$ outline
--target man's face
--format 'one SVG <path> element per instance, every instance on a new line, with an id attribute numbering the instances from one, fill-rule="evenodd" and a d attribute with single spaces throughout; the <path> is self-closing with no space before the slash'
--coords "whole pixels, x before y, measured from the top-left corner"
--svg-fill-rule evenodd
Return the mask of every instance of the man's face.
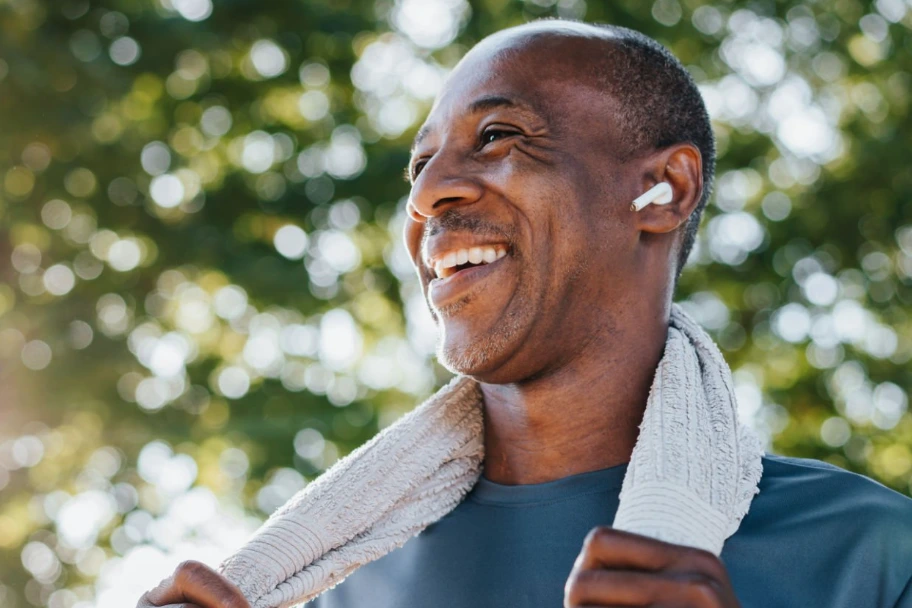
<path id="1" fill-rule="evenodd" d="M 629 203 L 641 189 L 640 175 L 623 165 L 613 102 L 583 71 L 592 69 L 593 42 L 562 37 L 527 40 L 502 35 L 479 44 L 455 69 L 417 138 L 410 169 L 413 182 L 404 237 L 431 310 L 440 329 L 439 358 L 450 369 L 491 383 L 519 382 L 565 366 L 596 333 L 603 334 L 622 319 L 623 306 L 630 305 L 638 234 L 631 224 Z"/>

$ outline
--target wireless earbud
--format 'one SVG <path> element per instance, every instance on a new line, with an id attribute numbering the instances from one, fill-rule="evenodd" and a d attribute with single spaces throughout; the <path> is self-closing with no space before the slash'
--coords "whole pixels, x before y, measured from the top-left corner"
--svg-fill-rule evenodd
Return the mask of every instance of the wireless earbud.
<path id="1" fill-rule="evenodd" d="M 664 205 L 670 203 L 673 197 L 673 193 L 671 185 L 667 182 L 660 182 L 638 197 L 631 203 L 631 210 L 638 211 L 650 204 Z"/>

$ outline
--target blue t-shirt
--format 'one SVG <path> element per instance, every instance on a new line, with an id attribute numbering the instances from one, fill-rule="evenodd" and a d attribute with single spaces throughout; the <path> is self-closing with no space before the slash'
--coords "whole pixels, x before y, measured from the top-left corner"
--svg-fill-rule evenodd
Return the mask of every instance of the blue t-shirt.
<path id="1" fill-rule="evenodd" d="M 564 585 L 586 535 L 594 526 L 610 524 L 615 515 L 626 464 L 541 484 L 508 486 L 481 479 L 469 495 L 452 512 L 395 551 L 353 573 L 348 579 L 306 606 L 310 608 L 555 608 L 562 606 Z M 912 500 L 869 479 L 819 461 L 765 455 L 760 489 L 738 531 L 726 541 L 721 557 L 743 608 L 912 608 Z"/>

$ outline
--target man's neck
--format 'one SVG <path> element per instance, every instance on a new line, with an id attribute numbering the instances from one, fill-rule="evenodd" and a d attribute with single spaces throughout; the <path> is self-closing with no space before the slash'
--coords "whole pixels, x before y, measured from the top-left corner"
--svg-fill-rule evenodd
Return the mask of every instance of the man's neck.
<path id="1" fill-rule="evenodd" d="M 560 369 L 529 382 L 503 385 L 481 384 L 485 405 L 485 452 L 484 477 L 495 482 L 510 485 L 541 483 L 573 475 L 607 468 L 628 462 L 635 444 L 655 370 L 662 355 L 667 334 L 667 321 L 655 322 L 644 334 L 641 327 L 628 335 L 614 335 L 592 342 L 568 364 Z"/>

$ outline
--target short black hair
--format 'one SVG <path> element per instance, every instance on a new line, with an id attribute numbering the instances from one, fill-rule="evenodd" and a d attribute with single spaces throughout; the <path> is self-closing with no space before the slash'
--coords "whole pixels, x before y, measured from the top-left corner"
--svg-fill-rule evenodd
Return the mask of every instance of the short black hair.
<path id="1" fill-rule="evenodd" d="M 631 156 L 652 149 L 660 149 L 677 143 L 690 142 L 700 151 L 702 161 L 703 193 L 685 227 L 676 272 L 676 282 L 694 245 L 702 213 L 711 194 L 715 169 L 715 142 L 710 119 L 700 92 L 691 75 L 669 49 L 642 33 L 625 27 L 606 24 L 592 24 L 609 34 L 605 37 L 613 43 L 604 78 L 612 96 L 618 101 L 622 120 L 629 128 L 625 130 L 627 152 Z"/>

